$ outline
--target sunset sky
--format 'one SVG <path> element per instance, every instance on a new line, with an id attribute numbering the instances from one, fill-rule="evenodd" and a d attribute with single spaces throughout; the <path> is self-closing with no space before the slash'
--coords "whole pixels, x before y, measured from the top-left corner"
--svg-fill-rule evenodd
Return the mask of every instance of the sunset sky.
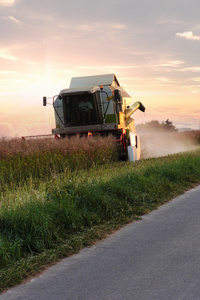
<path id="1" fill-rule="evenodd" d="M 61 89 L 68 88 L 71 77 L 114 73 L 120 84 L 132 97 L 136 101 L 141 101 L 146 108 L 145 114 L 137 110 L 135 117 L 136 124 L 145 123 L 152 120 L 164 121 L 169 118 L 177 128 L 188 127 L 195 129 L 200 129 L 200 4 L 199 0 L 83 0 L 0 0 L 0 136 L 16 136 L 51 133 L 51 129 L 55 127 L 54 122 L 54 114 L 52 106 L 42 107 L 42 96 L 53 96 L 59 93 Z"/>

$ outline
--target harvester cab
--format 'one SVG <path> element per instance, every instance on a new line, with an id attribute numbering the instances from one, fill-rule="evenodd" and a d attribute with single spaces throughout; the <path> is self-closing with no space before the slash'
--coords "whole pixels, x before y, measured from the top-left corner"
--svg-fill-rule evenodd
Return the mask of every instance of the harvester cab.
<path id="1" fill-rule="evenodd" d="M 128 155 L 129 159 L 134 161 L 140 159 L 140 147 L 139 136 L 136 134 L 134 121 L 131 117 L 132 113 L 138 109 L 144 112 L 145 108 L 140 101 L 132 104 L 132 99 L 129 95 L 120 85 L 115 75 L 113 74 L 109 74 L 107 75 L 102 75 L 79 77 L 72 78 L 68 89 L 63 89 L 58 95 L 53 97 L 53 103 L 55 118 L 56 128 L 52 129 L 52 133 L 61 138 L 78 134 L 81 135 L 99 135 L 104 136 L 111 135 L 115 136 L 118 143 L 118 148 L 120 157 Z M 46 106 L 47 102 L 46 97 L 43 97 L 43 105 Z"/>

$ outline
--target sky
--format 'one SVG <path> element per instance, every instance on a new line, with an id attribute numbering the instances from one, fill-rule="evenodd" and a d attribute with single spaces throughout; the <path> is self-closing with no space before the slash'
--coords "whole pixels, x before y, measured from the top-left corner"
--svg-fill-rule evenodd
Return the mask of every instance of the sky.
<path id="1" fill-rule="evenodd" d="M 54 119 L 54 113 L 52 105 L 42 107 L 42 100 L 43 96 L 51 97 L 58 94 L 63 89 L 69 87 L 71 77 L 114 73 L 122 87 L 130 94 L 134 101 L 141 101 L 146 108 L 146 112 L 137 111 L 134 115 L 136 125 L 154 120 L 162 122 L 168 119 L 178 128 L 187 127 L 200 130 L 200 5 L 198 0 L 96 0 L 0 0 L 0 136 L 9 136 L 18 137 L 26 135 L 43 134 L 49 134 L 55 126 Z"/>

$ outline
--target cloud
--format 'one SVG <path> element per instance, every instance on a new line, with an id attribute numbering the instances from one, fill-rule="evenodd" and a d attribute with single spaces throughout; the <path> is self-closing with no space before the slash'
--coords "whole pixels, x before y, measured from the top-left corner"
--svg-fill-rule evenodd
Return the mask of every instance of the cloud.
<path id="1" fill-rule="evenodd" d="M 76 68 L 85 69 L 97 69 L 108 70 L 112 69 L 110 70 L 117 69 L 132 69 L 137 68 L 137 66 L 127 65 L 115 65 L 99 66 L 95 65 L 97 66 L 93 65 L 95 66 L 79 66 Z"/>
<path id="2" fill-rule="evenodd" d="M 196 78 L 192 78 L 193 81 L 196 82 L 200 82 L 200 77 L 198 78 L 197 76 Z"/>
<path id="3" fill-rule="evenodd" d="M 157 67 L 179 67 L 179 65 L 183 64 L 186 62 L 179 60 L 172 60 L 174 61 L 169 61 L 156 66 Z"/>
<path id="4" fill-rule="evenodd" d="M 14 17 L 10 16 L 6 19 L 8 19 L 16 23 L 20 23 L 20 21 Z"/>
<path id="5" fill-rule="evenodd" d="M 16 61 L 18 59 L 14 56 L 13 56 L 9 49 L 5 48 L 1 48 L 0 51 L 0 58 L 2 58 L 8 60 Z"/>
<path id="6" fill-rule="evenodd" d="M 192 31 L 187 31 L 189 32 L 180 33 L 176 33 L 176 36 L 182 37 L 189 40 L 200 40 L 200 36 L 198 36 L 194 35 Z"/>
<path id="7" fill-rule="evenodd" d="M 0 0 L 0 6 L 11 6 L 15 5 L 15 2 L 17 1 L 13 0 Z"/>
<path id="8" fill-rule="evenodd" d="M 200 72 L 200 67 L 189 67 L 185 68 L 179 70 L 181 71 L 186 72 Z"/>
<path id="9" fill-rule="evenodd" d="M 89 34 L 93 33 L 98 36 L 98 39 L 100 35 L 107 36 L 110 38 L 112 37 L 113 38 L 115 34 L 117 34 L 121 32 L 124 32 L 127 28 L 126 24 L 114 22 L 89 22 L 85 23 L 85 22 L 80 23 L 80 21 L 76 24 L 74 24 L 74 30 L 77 30 L 77 34 L 79 32 L 81 35 L 84 31 L 84 33 L 89 33 Z M 66 22 L 63 22 L 62 27 L 66 30 Z M 67 26 L 69 28 L 70 26 L 70 22 Z"/>

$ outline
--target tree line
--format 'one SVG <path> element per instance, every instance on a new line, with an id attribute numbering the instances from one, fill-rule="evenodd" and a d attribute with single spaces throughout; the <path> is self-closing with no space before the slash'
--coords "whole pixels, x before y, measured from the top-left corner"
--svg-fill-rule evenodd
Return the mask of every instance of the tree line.
<path id="1" fill-rule="evenodd" d="M 161 131 L 167 131 L 174 132 L 178 131 L 178 130 L 168 118 L 167 120 L 161 123 L 157 120 L 153 120 L 144 124 L 141 124 L 137 125 L 137 130 L 151 130 L 153 129 Z"/>

